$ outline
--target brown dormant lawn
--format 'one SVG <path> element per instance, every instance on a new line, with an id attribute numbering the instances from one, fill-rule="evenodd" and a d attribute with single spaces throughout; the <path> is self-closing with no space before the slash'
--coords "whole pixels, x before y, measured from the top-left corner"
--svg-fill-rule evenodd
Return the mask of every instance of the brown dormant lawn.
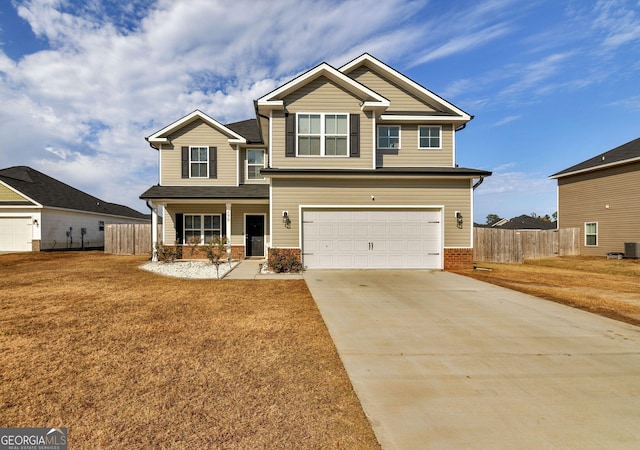
<path id="1" fill-rule="evenodd" d="M 164 277 L 138 269 L 145 257 L 113 256 L 95 252 L 13 254 L 0 256 L 0 427 L 69 427 L 69 448 L 183 448 L 380 448 L 305 283 L 300 280 L 231 281 L 227 280 L 186 280 Z"/>
<path id="2" fill-rule="evenodd" d="M 537 260 L 526 260 L 524 264 L 508 264 L 478 263 L 480 267 L 489 269 L 492 271 L 476 270 L 460 271 L 459 273 L 484 281 L 578 308 L 635 325 L 640 325 L 640 260 L 609 260 L 605 258 L 587 257 L 557 257 Z"/>

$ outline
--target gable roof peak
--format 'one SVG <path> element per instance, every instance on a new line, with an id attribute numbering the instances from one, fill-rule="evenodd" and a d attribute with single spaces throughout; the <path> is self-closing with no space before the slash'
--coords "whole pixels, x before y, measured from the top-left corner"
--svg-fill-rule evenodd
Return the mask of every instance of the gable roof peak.
<path id="1" fill-rule="evenodd" d="M 169 142 L 167 136 L 192 122 L 197 119 L 201 119 L 206 123 L 229 137 L 229 143 L 246 143 L 246 139 L 237 133 L 198 109 L 197 109 L 192 112 L 172 123 L 151 135 L 145 138 L 151 145 L 154 148 L 153 144 L 160 144 Z"/>
<path id="2" fill-rule="evenodd" d="M 320 77 L 323 76 L 347 90 L 359 96 L 362 100 L 362 105 L 363 109 L 372 108 L 386 109 L 390 104 L 389 100 L 362 84 L 343 73 L 326 62 L 322 62 L 311 69 L 301 74 L 257 100 L 256 103 L 258 108 L 273 109 L 284 109 L 284 97 Z"/>

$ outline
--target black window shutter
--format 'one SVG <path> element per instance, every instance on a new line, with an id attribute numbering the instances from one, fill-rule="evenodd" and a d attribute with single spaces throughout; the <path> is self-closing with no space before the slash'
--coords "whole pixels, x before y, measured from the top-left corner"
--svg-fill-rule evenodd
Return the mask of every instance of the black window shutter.
<path id="1" fill-rule="evenodd" d="M 183 242 L 183 214 L 181 213 L 176 213 L 175 218 L 176 240 L 177 244 L 182 244 Z"/>
<path id="2" fill-rule="evenodd" d="M 286 124 L 286 131 L 285 154 L 286 157 L 296 157 L 296 147 L 295 143 L 296 139 L 295 132 L 295 114 L 289 114 L 285 116 Z"/>
<path id="3" fill-rule="evenodd" d="M 227 236 L 226 223 L 226 213 L 223 213 L 221 216 L 221 237 L 226 236 Z"/>
<path id="4" fill-rule="evenodd" d="M 182 148 L 181 146 L 182 156 L 182 178 L 189 178 L 189 147 L 185 146 L 184 146 Z"/>
<path id="5" fill-rule="evenodd" d="M 217 178 L 217 147 L 209 147 L 209 178 Z"/>
<path id="6" fill-rule="evenodd" d="M 360 114 L 350 114 L 350 157 L 360 157 L 359 134 Z"/>

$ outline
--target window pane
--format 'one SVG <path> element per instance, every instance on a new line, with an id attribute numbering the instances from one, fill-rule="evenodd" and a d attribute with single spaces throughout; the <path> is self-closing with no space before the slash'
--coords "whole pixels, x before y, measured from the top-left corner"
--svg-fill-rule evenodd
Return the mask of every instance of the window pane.
<path id="1" fill-rule="evenodd" d="M 298 154 L 303 156 L 310 155 L 310 138 L 308 137 L 299 137 L 298 140 Z"/>
<path id="2" fill-rule="evenodd" d="M 348 131 L 347 128 L 347 116 L 345 115 L 339 115 L 341 116 L 337 116 L 337 133 L 340 134 L 344 134 L 346 135 Z"/>
<path id="3" fill-rule="evenodd" d="M 596 224 L 594 223 L 587 223 L 586 226 L 586 233 L 589 234 L 595 234 L 596 232 Z"/>
<path id="4" fill-rule="evenodd" d="M 321 130 L 321 128 L 320 115 L 310 115 L 310 133 L 313 134 L 320 134 Z"/>
<path id="5" fill-rule="evenodd" d="M 325 154 L 328 156 L 347 156 L 347 139 L 342 137 L 327 137 L 325 145 Z"/>
<path id="6" fill-rule="evenodd" d="M 205 217 L 204 215 L 204 228 L 207 229 L 213 228 L 212 227 L 212 222 L 213 222 L 212 218 L 213 216 L 206 215 Z"/>
<path id="7" fill-rule="evenodd" d="M 251 179 L 261 179 L 263 178 L 260 173 L 261 166 L 249 166 L 248 169 L 248 178 Z"/>
<path id="8" fill-rule="evenodd" d="M 400 127 L 396 126 L 382 126 L 378 128 L 378 148 L 399 148 L 399 133 Z"/>
<path id="9" fill-rule="evenodd" d="M 184 234 L 185 236 L 185 242 L 187 243 L 193 240 L 196 240 L 200 239 L 200 230 L 185 230 Z"/>
<path id="10" fill-rule="evenodd" d="M 248 163 L 251 164 L 264 164 L 264 151 L 260 150 L 248 150 Z"/>
<path id="11" fill-rule="evenodd" d="M 193 216 L 189 215 L 185 215 L 184 218 L 185 224 L 185 228 L 193 228 Z"/>
<path id="12" fill-rule="evenodd" d="M 213 228 L 216 229 L 220 229 L 221 221 L 221 217 L 222 216 L 217 215 L 213 216 Z"/>
<path id="13" fill-rule="evenodd" d="M 586 239 L 586 245 L 589 245 L 593 246 L 597 245 L 596 238 L 596 236 L 594 235 L 588 235 Z"/>
<path id="14" fill-rule="evenodd" d="M 309 134 L 310 130 L 310 124 L 309 115 L 304 115 L 300 114 L 302 115 L 298 115 L 298 133 L 303 134 Z"/>
<path id="15" fill-rule="evenodd" d="M 320 152 L 321 142 L 319 137 L 314 137 L 310 138 L 310 154 L 313 155 L 320 155 Z"/>
<path id="16" fill-rule="evenodd" d="M 325 133 L 328 134 L 336 134 L 337 132 L 337 126 L 336 115 L 331 115 L 327 114 L 325 117 Z"/>

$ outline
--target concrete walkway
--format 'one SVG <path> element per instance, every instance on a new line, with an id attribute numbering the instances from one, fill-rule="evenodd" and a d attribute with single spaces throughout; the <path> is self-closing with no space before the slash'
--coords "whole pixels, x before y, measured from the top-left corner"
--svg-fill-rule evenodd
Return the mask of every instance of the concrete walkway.
<path id="1" fill-rule="evenodd" d="M 332 271 L 310 270 L 305 273 L 305 279 L 326 323 L 357 394 L 380 442 L 385 449 L 640 449 L 640 328 L 446 272 L 434 271 Z"/>

